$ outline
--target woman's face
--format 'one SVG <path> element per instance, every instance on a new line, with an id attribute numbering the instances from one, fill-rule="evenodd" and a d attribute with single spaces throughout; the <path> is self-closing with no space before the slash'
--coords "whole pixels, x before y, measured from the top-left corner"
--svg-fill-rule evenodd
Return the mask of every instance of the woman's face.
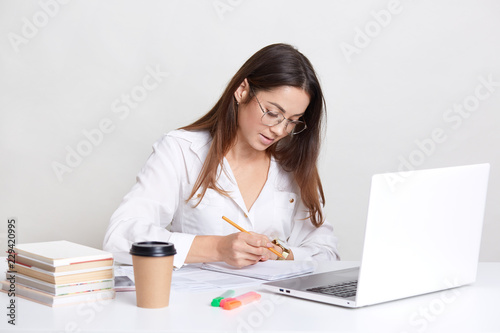
<path id="1" fill-rule="evenodd" d="M 245 104 L 240 103 L 238 110 L 238 142 L 246 144 L 258 151 L 263 151 L 289 134 L 286 128 L 291 129 L 292 124 L 285 120 L 297 121 L 304 113 L 310 101 L 309 95 L 302 89 L 290 86 L 281 86 L 268 91 L 259 91 Z M 274 115 L 281 119 L 281 115 L 286 119 L 277 125 L 271 126 L 266 126 L 262 121 L 263 111 Z M 239 95 L 242 99 L 238 99 L 238 90 L 234 95 L 239 103 L 245 96 Z M 245 93 L 249 93 L 249 88 L 247 83 L 246 87 L 241 87 L 238 89 L 246 89 Z M 272 117 L 266 116 L 266 119 L 273 119 Z"/>

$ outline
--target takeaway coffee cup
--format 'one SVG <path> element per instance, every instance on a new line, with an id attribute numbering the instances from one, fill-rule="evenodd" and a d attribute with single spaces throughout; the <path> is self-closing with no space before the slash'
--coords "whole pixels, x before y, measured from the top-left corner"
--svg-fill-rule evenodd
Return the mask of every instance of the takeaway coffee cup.
<path id="1" fill-rule="evenodd" d="M 132 244 L 130 251 L 132 256 L 136 291 L 136 299 L 138 307 L 147 308 L 159 308 L 168 306 L 169 302 L 171 282 L 173 267 L 173 259 L 176 252 L 174 245 L 168 242 L 149 241 L 145 242 L 137 242 Z"/>

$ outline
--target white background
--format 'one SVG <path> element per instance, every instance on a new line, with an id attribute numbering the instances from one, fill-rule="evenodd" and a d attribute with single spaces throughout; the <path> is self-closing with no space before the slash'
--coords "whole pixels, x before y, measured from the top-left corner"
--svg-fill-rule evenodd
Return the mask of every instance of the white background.
<path id="1" fill-rule="evenodd" d="M 496 1 L 297 1 L 286 0 L 112 1 L 0 0 L 0 203 L 1 233 L 5 234 L 7 217 L 18 217 L 18 243 L 64 239 L 100 248 L 110 216 L 135 181 L 135 177 L 151 152 L 151 145 L 166 132 L 192 122 L 211 108 L 232 76 L 248 57 L 267 44 L 282 42 L 293 44 L 311 60 L 319 75 L 326 96 L 328 117 L 320 166 L 327 201 L 326 214 L 340 240 L 339 249 L 344 260 L 360 260 L 371 175 L 413 167 L 418 169 L 490 162 L 491 170 L 480 261 L 500 261 L 498 241 L 500 210 L 500 158 L 498 152 L 500 114 L 500 3 Z M 150 90 L 144 90 L 143 79 L 156 70 L 161 72 L 157 82 L 148 79 Z M 85 152 L 80 160 L 68 158 L 68 150 Z M 96 132 L 102 122 L 109 124 L 102 137 Z M 129 107 L 121 100 L 128 95 L 137 100 Z M 68 172 L 55 172 L 54 164 L 66 166 Z M 429 144 L 437 128 L 439 142 Z M 94 145 L 84 134 L 93 133 Z M 461 116 L 453 110 L 460 107 L 464 110 Z M 341 49 L 355 51 L 349 55 Z"/>

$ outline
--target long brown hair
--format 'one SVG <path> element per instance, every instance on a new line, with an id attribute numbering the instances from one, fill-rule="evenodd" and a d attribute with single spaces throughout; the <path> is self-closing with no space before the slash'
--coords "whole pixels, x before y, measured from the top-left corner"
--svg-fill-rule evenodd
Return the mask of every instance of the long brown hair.
<path id="1" fill-rule="evenodd" d="M 217 185 L 218 174 L 217 170 L 223 159 L 235 142 L 237 130 L 237 118 L 238 114 L 234 93 L 246 77 L 253 93 L 268 91 L 281 86 L 291 86 L 303 89 L 310 97 L 310 102 L 301 119 L 307 124 L 307 129 L 299 134 L 287 136 L 268 148 L 268 152 L 273 155 L 284 170 L 292 173 L 300 189 L 300 195 L 309 212 L 309 216 L 314 226 L 319 227 L 324 221 L 321 207 L 325 202 L 324 194 L 317 167 L 317 161 L 320 149 L 322 125 L 322 119 L 326 109 L 322 91 L 313 67 L 310 62 L 305 56 L 292 46 L 287 44 L 272 44 L 261 49 L 248 59 L 233 77 L 220 98 L 209 112 L 193 123 L 180 129 L 189 130 L 208 130 L 213 138 L 207 157 L 189 198 L 190 200 L 201 187 L 202 198 L 209 187 L 225 195 L 229 194 Z M 250 94 L 245 103 L 254 96 Z"/>

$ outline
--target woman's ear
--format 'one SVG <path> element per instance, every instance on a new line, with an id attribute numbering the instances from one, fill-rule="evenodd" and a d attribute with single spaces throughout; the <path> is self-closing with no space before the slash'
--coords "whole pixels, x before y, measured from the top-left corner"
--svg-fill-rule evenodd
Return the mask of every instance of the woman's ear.
<path id="1" fill-rule="evenodd" d="M 245 102 L 246 99 L 249 95 L 249 84 L 247 79 L 245 78 L 239 86 L 234 93 L 234 96 L 237 102 L 238 103 Z"/>

